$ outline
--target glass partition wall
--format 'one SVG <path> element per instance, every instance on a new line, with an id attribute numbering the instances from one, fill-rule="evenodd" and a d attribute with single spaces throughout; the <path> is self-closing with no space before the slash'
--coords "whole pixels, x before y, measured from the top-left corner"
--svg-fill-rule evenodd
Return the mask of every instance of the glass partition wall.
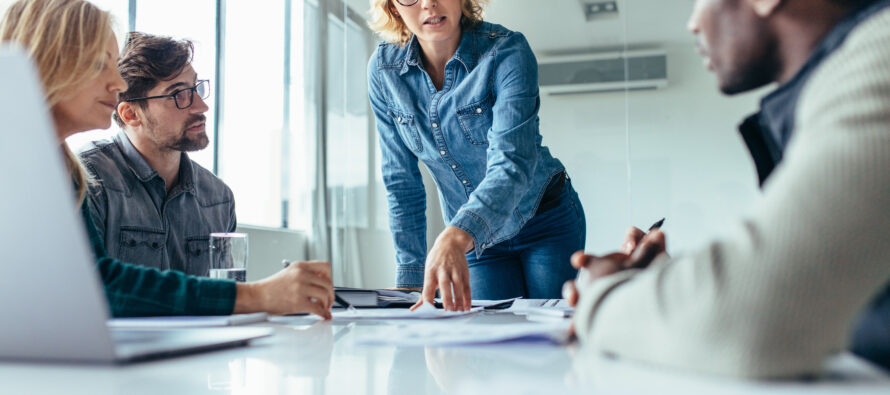
<path id="1" fill-rule="evenodd" d="M 586 249 L 599 254 L 617 250 L 629 225 L 645 229 L 664 216 L 670 253 L 695 247 L 722 232 L 730 220 L 739 218 L 758 197 L 754 167 L 735 128 L 745 115 L 755 110 L 759 92 L 729 98 L 719 94 L 714 78 L 703 66 L 695 47 L 695 38 L 685 27 L 694 2 L 651 0 L 567 0 L 548 3 L 547 18 L 540 18 L 540 2 L 533 0 L 492 0 L 487 19 L 524 33 L 538 58 L 541 89 L 541 132 L 544 144 L 565 164 L 585 210 L 588 223 Z"/>
<path id="2" fill-rule="evenodd" d="M 208 129 L 214 144 L 190 156 L 225 180 L 235 192 L 239 223 L 306 234 L 306 258 L 333 260 L 337 285 L 392 287 L 395 275 L 395 255 L 389 230 L 376 133 L 367 97 L 366 64 L 379 39 L 367 28 L 368 0 L 282 0 L 255 2 L 220 0 L 95 0 L 96 4 L 114 14 L 119 39 L 130 29 L 191 39 L 197 44 L 194 65 L 200 76 L 212 80 Z M 628 0 L 560 0 L 547 2 L 545 14 L 539 0 L 491 0 L 485 19 L 524 34 L 538 58 L 540 77 L 540 121 L 543 143 L 565 164 L 583 204 L 588 222 L 587 249 L 598 254 L 616 250 L 628 226 L 646 227 L 665 216 L 671 253 L 697 246 L 722 231 L 727 223 L 745 212 L 759 196 L 753 166 L 735 127 L 747 113 L 754 112 L 760 92 L 729 98 L 718 93 L 713 76 L 705 70 L 685 25 L 694 1 Z M 444 226 L 434 185 L 424 171 L 427 188 L 428 245 Z M 113 129 L 83 134 L 68 141 L 73 146 L 117 132 Z M 0 0 L 0 11 L 13 2 Z"/>

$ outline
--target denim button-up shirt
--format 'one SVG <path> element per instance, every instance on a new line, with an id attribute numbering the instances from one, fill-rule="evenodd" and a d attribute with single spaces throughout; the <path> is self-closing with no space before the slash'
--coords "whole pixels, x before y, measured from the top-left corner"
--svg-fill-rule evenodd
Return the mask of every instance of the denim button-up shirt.
<path id="1" fill-rule="evenodd" d="M 209 235 L 213 232 L 229 232 L 235 230 L 236 222 L 233 193 L 225 183 L 182 153 L 178 184 L 167 194 L 165 182 L 134 147 L 125 133 L 121 132 L 108 140 L 93 142 L 80 153 L 81 160 L 98 181 L 89 190 L 90 210 L 98 231 L 103 240 L 109 256 L 127 262 L 164 270 L 171 269 L 194 275 L 205 276 L 209 274 Z"/>
<path id="2" fill-rule="evenodd" d="M 565 168 L 542 144 L 538 120 L 539 100 L 537 61 L 524 36 L 496 24 L 482 23 L 463 33 L 458 49 L 446 65 L 442 89 L 438 91 L 423 67 L 418 40 L 414 37 L 403 47 L 382 42 L 369 61 L 369 97 L 376 119 L 382 155 L 382 167 L 389 205 L 390 225 L 397 252 L 397 287 L 422 287 L 426 248 L 425 194 L 417 161 L 422 161 L 431 172 L 438 189 L 443 213 L 447 224 L 464 230 L 474 239 L 476 256 L 481 256 L 487 248 L 515 236 L 534 214 L 549 181 Z"/>

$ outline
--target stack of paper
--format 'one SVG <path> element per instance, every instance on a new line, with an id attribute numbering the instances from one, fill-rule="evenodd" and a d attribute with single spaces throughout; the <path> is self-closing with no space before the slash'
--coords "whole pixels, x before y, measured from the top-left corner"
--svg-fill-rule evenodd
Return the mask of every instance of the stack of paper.
<path id="1" fill-rule="evenodd" d="M 517 299 L 510 308 L 505 311 L 520 314 L 531 314 L 549 316 L 561 318 L 565 318 L 572 317 L 574 312 L 574 308 L 569 306 L 567 301 L 563 299 Z"/>
<path id="2" fill-rule="evenodd" d="M 413 293 L 393 290 L 379 289 L 364 289 L 340 287 L 335 287 L 335 292 L 348 303 L 355 307 L 412 307 L 419 299 L 418 293 Z M 336 307 L 342 307 L 337 302 Z"/>

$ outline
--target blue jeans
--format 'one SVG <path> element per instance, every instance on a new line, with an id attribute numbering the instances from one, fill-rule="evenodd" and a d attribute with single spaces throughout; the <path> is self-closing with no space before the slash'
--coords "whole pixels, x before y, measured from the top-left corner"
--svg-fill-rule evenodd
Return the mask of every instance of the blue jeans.
<path id="1" fill-rule="evenodd" d="M 565 281 L 575 278 L 577 271 L 570 265 L 570 258 L 573 253 L 584 248 L 586 236 L 586 222 L 585 215 L 577 194 L 571 185 L 571 181 L 567 180 L 559 197 L 559 205 L 536 215 L 512 238 L 485 250 L 481 257 L 477 259 L 474 251 L 466 254 L 469 266 L 472 299 L 505 299 L 519 296 L 533 299 L 560 298 L 562 287 Z"/>

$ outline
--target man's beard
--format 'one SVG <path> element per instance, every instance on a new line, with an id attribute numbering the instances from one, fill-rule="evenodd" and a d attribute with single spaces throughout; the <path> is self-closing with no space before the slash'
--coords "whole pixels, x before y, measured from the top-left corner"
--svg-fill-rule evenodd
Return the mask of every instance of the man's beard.
<path id="1" fill-rule="evenodd" d="M 198 136 L 190 137 L 187 129 L 189 125 L 193 125 L 200 122 L 206 122 L 206 118 L 202 113 L 189 118 L 183 125 L 180 136 L 175 140 L 167 144 L 165 144 L 167 149 L 183 152 L 192 152 L 201 150 L 207 147 L 210 142 L 205 130 L 196 135 Z M 153 129 L 158 127 L 159 125 L 157 121 L 149 117 L 149 121 L 150 125 Z"/>
<path id="2" fill-rule="evenodd" d="M 209 139 L 205 131 L 200 132 L 196 137 L 189 137 L 187 130 L 183 130 L 182 134 L 179 139 L 170 145 L 170 148 L 182 152 L 192 152 L 201 150 L 207 147 L 209 143 Z"/>

